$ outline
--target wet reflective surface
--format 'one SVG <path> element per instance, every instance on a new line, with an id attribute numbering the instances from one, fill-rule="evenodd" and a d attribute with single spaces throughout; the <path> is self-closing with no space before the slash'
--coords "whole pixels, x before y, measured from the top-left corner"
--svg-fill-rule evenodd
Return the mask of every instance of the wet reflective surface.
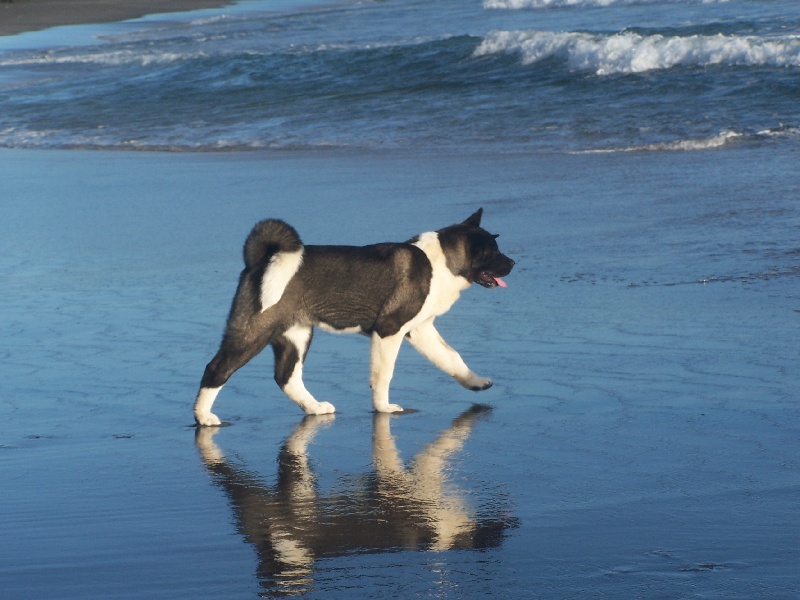
<path id="1" fill-rule="evenodd" d="M 333 424 L 334 416 L 306 416 L 284 442 L 278 454 L 275 482 L 271 484 L 242 464 L 228 460 L 213 440 L 216 435 L 224 436 L 224 428 L 198 428 L 196 438 L 198 450 L 216 485 L 223 489 L 230 500 L 237 529 L 258 554 L 258 580 L 265 591 L 290 594 L 313 591 L 316 559 L 359 553 L 366 554 L 415 550 L 436 552 L 497 547 L 501 544 L 507 528 L 517 521 L 510 515 L 477 513 L 451 479 L 453 462 L 479 419 L 492 411 L 489 407 L 476 405 L 463 413 L 406 464 L 402 459 L 389 426 L 393 416 L 378 413 L 373 416 L 372 451 L 372 469 L 363 473 L 340 474 L 333 491 L 319 489 L 309 455 L 309 445 L 320 430 Z"/>
<path id="2" fill-rule="evenodd" d="M 479 599 L 762 598 L 796 600 L 800 586 L 800 406 L 798 402 L 800 318 L 800 216 L 797 153 L 742 147 L 734 151 L 563 156 L 455 156 L 333 152 L 272 155 L 0 151 L 0 420 L 0 597 L 16 599 L 103 600 L 250 599 L 291 594 L 314 600 L 366 598 Z M 204 365 L 215 350 L 241 265 L 241 241 L 257 218 L 279 216 L 294 224 L 309 243 L 366 243 L 404 238 L 452 221 L 480 204 L 488 225 L 517 264 L 504 290 L 471 289 L 436 326 L 479 374 L 494 378 L 495 386 L 477 394 L 463 389 L 406 346 L 401 350 L 392 386 L 393 398 L 418 412 L 382 420 L 371 415 L 368 339 L 318 334 L 303 371 L 310 391 L 338 408 L 334 421 L 303 418 L 272 381 L 272 357 L 266 352 L 235 374 L 214 407 L 230 427 L 196 432 L 190 409 Z"/>

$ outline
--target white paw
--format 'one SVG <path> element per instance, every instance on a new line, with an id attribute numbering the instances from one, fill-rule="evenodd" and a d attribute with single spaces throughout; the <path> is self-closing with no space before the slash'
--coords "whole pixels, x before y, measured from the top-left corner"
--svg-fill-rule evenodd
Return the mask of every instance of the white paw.
<path id="1" fill-rule="evenodd" d="M 375 406 L 375 410 L 380 413 L 404 412 L 404 408 L 396 404 L 384 404 L 386 405 Z"/>
<path id="2" fill-rule="evenodd" d="M 464 387 L 473 391 L 481 391 L 487 389 L 493 385 L 493 381 L 488 378 L 484 378 L 474 375 L 461 383 Z"/>
<path id="3" fill-rule="evenodd" d="M 221 425 L 220 419 L 214 414 L 209 412 L 204 414 L 195 414 L 195 418 L 196 422 L 199 426 L 217 426 Z"/>
<path id="4" fill-rule="evenodd" d="M 309 415 L 320 415 L 331 414 L 335 412 L 335 406 L 328 402 L 319 402 L 315 405 L 306 407 L 304 412 Z"/>

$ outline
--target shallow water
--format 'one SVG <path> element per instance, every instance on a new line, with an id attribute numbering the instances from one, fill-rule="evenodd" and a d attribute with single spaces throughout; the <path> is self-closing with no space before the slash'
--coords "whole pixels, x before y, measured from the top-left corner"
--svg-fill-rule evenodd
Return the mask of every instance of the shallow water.
<path id="1" fill-rule="evenodd" d="M 0 459 L 3 469 L 0 578 L 6 598 L 247 598 L 294 593 L 311 598 L 361 597 L 724 598 L 794 598 L 798 595 L 800 480 L 797 389 L 800 298 L 796 152 L 742 147 L 711 152 L 501 156 L 393 153 L 171 154 L 17 150 L 0 152 L 4 218 L 0 224 L 2 378 Z M 195 432 L 190 408 L 203 366 L 215 350 L 240 267 L 240 245 L 255 219 L 276 215 L 295 225 L 308 243 L 366 243 L 403 238 L 462 219 L 483 204 L 485 225 L 517 263 L 506 290 L 469 290 L 438 327 L 479 374 L 494 377 L 495 387 L 479 394 L 466 392 L 405 347 L 391 388 L 396 400 L 419 411 L 383 419 L 370 413 L 367 342 L 356 336 L 316 335 L 305 371 L 309 388 L 338 407 L 335 419 L 304 419 L 271 381 L 271 356 L 261 356 L 234 376 L 214 408 L 231 427 Z"/>

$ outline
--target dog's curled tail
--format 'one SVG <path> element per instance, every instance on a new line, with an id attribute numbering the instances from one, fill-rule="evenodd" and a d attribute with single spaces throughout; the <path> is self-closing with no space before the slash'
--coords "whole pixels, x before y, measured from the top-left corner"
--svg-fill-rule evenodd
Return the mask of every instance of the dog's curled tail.
<path id="1" fill-rule="evenodd" d="M 245 269 L 257 278 L 261 278 L 259 282 L 261 310 L 263 312 L 278 302 L 282 296 L 288 283 L 302 265 L 304 246 L 296 230 L 282 221 L 269 218 L 256 224 L 245 242 L 244 251 Z"/>

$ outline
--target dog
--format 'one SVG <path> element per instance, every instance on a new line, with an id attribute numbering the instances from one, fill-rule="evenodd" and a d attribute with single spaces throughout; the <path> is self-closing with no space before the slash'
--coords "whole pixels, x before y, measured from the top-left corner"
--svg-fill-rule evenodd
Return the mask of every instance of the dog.
<path id="1" fill-rule="evenodd" d="M 495 236 L 481 227 L 482 207 L 461 223 L 416 236 L 405 243 L 383 243 L 361 247 L 304 245 L 294 228 L 280 220 L 270 219 L 257 223 L 244 244 L 244 263 L 219 350 L 205 369 L 194 406 L 195 421 L 200 426 L 220 426 L 221 420 L 210 410 L 220 390 L 233 373 L 271 344 L 275 356 L 274 377 L 279 386 L 307 415 L 333 414 L 333 404 L 316 400 L 302 382 L 303 365 L 315 327 L 332 332 L 360 333 L 371 337 L 370 378 L 374 411 L 382 413 L 403 412 L 403 407 L 389 402 L 389 387 L 399 349 L 404 338 L 425 357 L 467 389 L 477 391 L 489 388 L 493 380 L 476 375 L 442 338 L 434 326 L 434 319 L 448 311 L 465 289 L 475 282 L 486 288 L 507 287 L 502 278 L 510 273 L 515 261 L 500 252 Z"/>

